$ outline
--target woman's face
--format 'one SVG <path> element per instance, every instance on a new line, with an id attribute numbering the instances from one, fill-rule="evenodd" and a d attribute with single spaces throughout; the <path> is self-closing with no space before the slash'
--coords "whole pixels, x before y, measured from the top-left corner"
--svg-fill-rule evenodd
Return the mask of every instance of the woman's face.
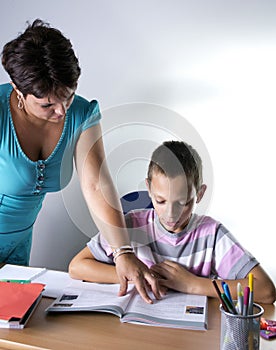
<path id="1" fill-rule="evenodd" d="M 23 98 L 24 109 L 28 116 L 32 118 L 36 118 L 50 122 L 54 123 L 58 123 L 65 119 L 66 112 L 70 106 L 74 98 L 75 90 L 68 89 L 65 97 L 61 99 L 51 95 L 44 98 L 38 98 L 33 95 L 27 95 L 26 98 Z"/>

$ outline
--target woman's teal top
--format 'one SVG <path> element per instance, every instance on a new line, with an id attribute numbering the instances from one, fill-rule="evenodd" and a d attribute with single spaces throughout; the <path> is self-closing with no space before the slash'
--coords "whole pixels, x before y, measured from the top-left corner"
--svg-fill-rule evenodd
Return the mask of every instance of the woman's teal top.
<path id="1" fill-rule="evenodd" d="M 73 156 L 76 143 L 81 133 L 85 130 L 99 123 L 101 117 L 98 104 L 95 100 L 90 102 L 76 94 L 70 107 L 67 112 L 62 134 L 53 152 L 46 160 L 31 161 L 23 151 L 17 137 L 10 110 L 10 96 L 13 89 L 10 84 L 2 84 L 0 88 L 0 262 L 28 265 L 32 238 L 32 229 L 46 193 L 58 191 L 65 187 L 70 181 L 73 171 Z"/>

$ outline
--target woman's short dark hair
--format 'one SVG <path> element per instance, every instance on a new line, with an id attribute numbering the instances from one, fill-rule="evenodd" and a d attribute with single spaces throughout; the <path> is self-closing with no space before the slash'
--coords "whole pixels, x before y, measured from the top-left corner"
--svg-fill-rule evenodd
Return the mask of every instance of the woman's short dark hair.
<path id="1" fill-rule="evenodd" d="M 57 29 L 50 27 L 50 25 L 37 18 L 33 23 L 28 25 L 27 29 L 15 39 L 7 43 L 4 47 L 2 53 L 2 62 L 3 66 L 16 86 L 23 95 L 32 94 L 38 98 L 42 98 L 52 94 L 59 97 L 64 97 L 63 95 L 67 89 L 76 89 L 80 72 L 78 60 L 72 48 L 71 42 Z"/>

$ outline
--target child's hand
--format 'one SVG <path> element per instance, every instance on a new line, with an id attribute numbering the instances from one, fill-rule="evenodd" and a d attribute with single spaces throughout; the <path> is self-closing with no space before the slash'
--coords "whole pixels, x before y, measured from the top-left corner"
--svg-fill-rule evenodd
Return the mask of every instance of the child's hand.
<path id="1" fill-rule="evenodd" d="M 168 288 L 187 293 L 191 293 L 191 287 L 197 277 L 186 269 L 186 268 L 179 264 L 170 260 L 166 260 L 161 263 L 152 266 L 150 270 L 154 275 L 159 276 L 159 282 L 160 286 L 164 286 Z"/>

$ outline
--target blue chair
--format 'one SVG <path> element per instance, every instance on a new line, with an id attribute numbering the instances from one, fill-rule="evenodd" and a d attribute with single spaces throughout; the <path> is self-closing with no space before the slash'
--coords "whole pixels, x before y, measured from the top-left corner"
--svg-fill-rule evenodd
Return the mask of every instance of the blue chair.
<path id="1" fill-rule="evenodd" d="M 151 199 L 148 194 L 148 191 L 144 190 L 140 191 L 135 191 L 128 193 L 121 197 L 121 202 L 124 214 L 125 214 L 132 210 L 137 209 L 142 209 L 153 208 L 152 204 Z"/>

